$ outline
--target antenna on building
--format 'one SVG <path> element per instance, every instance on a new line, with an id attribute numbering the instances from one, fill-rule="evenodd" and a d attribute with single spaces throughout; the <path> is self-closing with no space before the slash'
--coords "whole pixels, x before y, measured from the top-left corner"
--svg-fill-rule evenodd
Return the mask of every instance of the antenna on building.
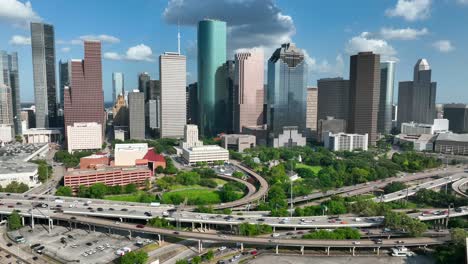
<path id="1" fill-rule="evenodd" d="M 179 22 L 178 20 L 178 36 L 177 34 L 178 42 L 178 54 L 180 55 L 181 54 L 180 47 L 180 37 L 181 39 L 180 35 L 180 31 Z"/>

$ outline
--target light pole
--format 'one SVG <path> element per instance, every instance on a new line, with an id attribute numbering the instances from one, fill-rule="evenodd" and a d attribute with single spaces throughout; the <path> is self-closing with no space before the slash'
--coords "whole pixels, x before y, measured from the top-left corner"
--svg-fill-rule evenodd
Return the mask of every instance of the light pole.
<path id="1" fill-rule="evenodd" d="M 290 215 L 292 218 L 293 214 L 293 182 L 291 178 L 290 181 L 290 189 L 291 189 L 290 193 L 292 194 L 290 194 L 291 198 L 290 196 L 291 201 L 290 206 L 291 207 L 290 211 Z"/>

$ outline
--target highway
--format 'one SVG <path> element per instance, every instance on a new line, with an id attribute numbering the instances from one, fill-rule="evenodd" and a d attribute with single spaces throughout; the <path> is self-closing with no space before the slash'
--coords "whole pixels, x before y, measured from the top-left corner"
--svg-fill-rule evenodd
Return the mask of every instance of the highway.
<path id="1" fill-rule="evenodd" d="M 388 184 L 392 182 L 408 182 L 432 177 L 441 176 L 445 176 L 457 173 L 463 172 L 464 168 L 450 167 L 447 169 L 434 169 L 429 171 L 418 173 L 411 174 L 409 173 L 402 176 L 398 176 L 370 182 L 359 184 L 352 186 L 343 187 L 335 190 L 331 190 L 324 192 L 317 192 L 307 195 L 299 197 L 294 198 L 293 201 L 294 204 L 307 202 L 313 200 L 340 194 L 340 195 L 351 196 L 372 192 L 376 189 L 385 187 Z M 315 205 L 316 201 L 311 204 L 304 204 L 301 206 Z M 290 203 L 291 199 L 288 199 L 288 203 Z"/>
<path id="2" fill-rule="evenodd" d="M 468 197 L 468 195 L 464 192 L 465 188 L 462 188 L 462 186 L 466 185 L 468 182 L 468 177 L 461 179 L 453 183 L 452 184 L 452 189 L 458 194 L 463 197 Z"/>
<path id="3" fill-rule="evenodd" d="M 376 202 L 388 202 L 397 200 L 402 199 L 415 194 L 418 190 L 425 189 L 433 189 L 439 187 L 444 186 L 452 182 L 455 182 L 461 179 L 468 179 L 468 173 L 462 172 L 431 181 L 425 182 L 415 186 L 409 187 L 406 189 L 392 193 L 387 194 L 380 197 L 377 197 L 373 199 Z"/>

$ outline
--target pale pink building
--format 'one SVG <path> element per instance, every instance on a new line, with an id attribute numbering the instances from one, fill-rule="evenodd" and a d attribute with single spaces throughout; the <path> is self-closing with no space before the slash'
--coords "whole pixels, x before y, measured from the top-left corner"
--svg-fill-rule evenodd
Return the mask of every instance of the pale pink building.
<path id="1" fill-rule="evenodd" d="M 263 125 L 264 84 L 264 57 L 263 50 L 259 49 L 253 49 L 246 52 L 240 52 L 235 55 L 235 68 L 234 91 L 234 133 L 243 133 L 244 127 L 249 127 Z"/>

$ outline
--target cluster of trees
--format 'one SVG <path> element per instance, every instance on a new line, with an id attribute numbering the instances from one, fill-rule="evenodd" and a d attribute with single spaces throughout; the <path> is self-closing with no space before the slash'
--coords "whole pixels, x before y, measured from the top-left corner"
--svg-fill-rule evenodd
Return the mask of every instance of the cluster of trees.
<path id="1" fill-rule="evenodd" d="M 147 253 L 141 250 L 137 251 L 133 251 L 128 253 L 121 257 L 119 263 L 122 264 L 144 264 L 148 261 L 149 257 Z"/>
<path id="2" fill-rule="evenodd" d="M 242 197 L 246 187 L 242 183 L 236 182 L 227 182 L 219 191 L 220 197 L 223 202 L 229 202 L 234 201 L 241 198 Z"/>
<path id="3" fill-rule="evenodd" d="M 394 182 L 387 184 L 383 189 L 385 194 L 396 192 L 407 188 L 407 185 L 401 182 Z"/>
<path id="4" fill-rule="evenodd" d="M 197 212 L 201 213 L 218 214 L 224 214 L 228 215 L 232 214 L 232 210 L 230 208 L 226 208 L 221 210 L 214 210 L 212 206 L 208 206 L 200 205 L 194 210 Z"/>
<path id="5" fill-rule="evenodd" d="M 417 191 L 417 192 L 412 198 L 413 201 L 421 205 L 439 208 L 443 207 L 447 207 L 452 203 L 455 207 L 464 206 L 468 204 L 468 199 L 464 197 L 458 197 L 452 194 L 443 192 L 438 192 L 431 190 L 426 189 L 422 189 Z"/>
<path id="6" fill-rule="evenodd" d="M 174 228 L 174 226 L 167 220 L 164 218 L 157 217 L 149 219 L 148 224 L 150 226 L 160 228 Z"/>
<path id="7" fill-rule="evenodd" d="M 103 183 L 96 183 L 88 187 L 81 185 L 78 190 L 77 195 L 78 197 L 89 198 L 102 199 L 106 195 L 110 195 L 127 194 L 134 193 L 138 191 L 137 185 L 133 183 L 121 186 L 119 185 L 113 186 L 109 186 Z"/>
<path id="8" fill-rule="evenodd" d="M 359 230 L 347 227 L 345 228 L 339 228 L 335 229 L 332 231 L 323 230 L 319 230 L 303 235 L 302 238 L 307 239 L 331 239 L 335 240 L 354 239 L 360 239 L 361 237 Z"/>
<path id="9" fill-rule="evenodd" d="M 427 156 L 414 152 L 410 151 L 410 152 L 399 153 L 395 153 L 392 157 L 392 161 L 400 166 L 401 170 L 408 172 L 414 172 L 421 171 L 425 169 L 436 168 L 442 165 L 442 161 L 431 156 Z"/>
<path id="10" fill-rule="evenodd" d="M 427 230 L 427 225 L 416 219 L 409 216 L 404 213 L 398 212 L 390 211 L 385 214 L 384 225 L 386 227 L 395 230 L 399 230 L 403 232 L 407 232 L 411 236 L 415 237 L 420 236 Z"/>
<path id="11" fill-rule="evenodd" d="M 272 227 L 264 224 L 255 224 L 243 223 L 239 225 L 239 234 L 243 236 L 256 236 L 264 234 L 269 234 L 273 232 L 273 231 Z"/>
<path id="12" fill-rule="evenodd" d="M 22 224 L 21 217 L 18 212 L 19 211 L 14 210 L 10 215 L 8 218 L 8 228 L 10 231 L 15 230 L 16 230 L 20 229 L 23 225 Z"/>
<path id="13" fill-rule="evenodd" d="M 437 247 L 435 251 L 434 255 L 436 259 L 437 263 L 443 264 L 450 263 L 464 263 L 465 261 L 466 241 L 466 237 L 468 237 L 468 231 L 461 228 L 455 228 L 451 230 L 451 241 L 449 244 L 445 244 Z"/>
<path id="14" fill-rule="evenodd" d="M 209 261 L 213 260 L 215 255 L 213 250 L 208 250 L 204 255 L 198 256 L 194 256 L 191 260 L 185 259 L 180 259 L 176 261 L 176 264 L 199 264 L 206 261 L 207 262 L 211 262 Z"/>
<path id="15" fill-rule="evenodd" d="M 16 181 L 13 181 L 8 184 L 8 185 L 4 187 L 0 186 L 0 192 L 17 193 L 22 193 L 27 191 L 28 189 L 29 191 L 29 187 L 28 185 L 24 183 L 20 183 Z"/>
<path id="16" fill-rule="evenodd" d="M 175 177 L 164 177 L 157 180 L 157 185 L 162 189 L 166 190 L 171 189 L 172 186 L 177 184 L 189 186 L 192 185 L 199 185 L 211 188 L 216 188 L 217 184 L 212 177 L 211 173 L 206 169 L 202 170 L 184 171 L 177 173 Z"/>
<path id="17" fill-rule="evenodd" d="M 89 151 L 82 151 L 74 152 L 73 154 L 67 153 L 69 152 L 64 150 L 60 150 L 55 153 L 54 159 L 56 162 L 60 162 L 63 163 L 66 168 L 73 168 L 79 165 L 80 159 L 80 158 L 88 156 L 93 154 L 95 152 Z"/>
<path id="18" fill-rule="evenodd" d="M 73 191 L 71 187 L 67 186 L 59 186 L 61 187 L 57 188 L 55 195 L 60 196 L 66 196 L 70 197 L 73 196 Z"/>
<path id="19" fill-rule="evenodd" d="M 38 177 L 39 181 L 43 183 L 44 182 L 52 176 L 53 172 L 52 166 L 48 165 L 46 161 L 44 160 L 34 160 L 30 162 L 37 164 L 38 166 Z"/>

